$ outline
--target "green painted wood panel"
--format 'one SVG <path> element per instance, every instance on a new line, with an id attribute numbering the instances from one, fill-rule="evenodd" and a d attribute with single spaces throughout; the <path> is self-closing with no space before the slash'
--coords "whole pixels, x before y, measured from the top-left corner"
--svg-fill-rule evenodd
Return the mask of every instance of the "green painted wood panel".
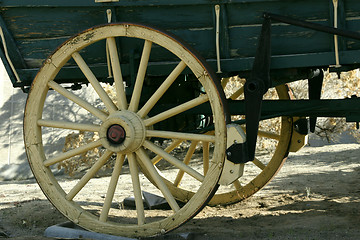
<path id="1" fill-rule="evenodd" d="M 210 62 L 213 63 L 216 58 L 215 43 L 215 18 L 214 5 L 221 4 L 221 24 L 220 35 L 222 66 L 224 72 L 249 71 L 257 47 L 257 43 L 262 21 L 262 12 L 269 12 L 282 14 L 304 20 L 331 26 L 333 22 L 332 0 L 200 0 L 123 0 L 113 3 L 95 3 L 95 1 L 71 0 L 54 1 L 44 0 L 3 0 L 0 4 L 0 14 L 4 21 L 7 28 L 14 38 L 17 46 L 27 66 L 32 72 L 39 68 L 44 60 L 64 41 L 79 32 L 97 25 L 107 23 L 106 10 L 110 7 L 113 11 L 113 21 L 135 22 L 154 26 L 168 31 L 180 37 Z M 272 31 L 272 49 L 273 59 L 282 59 L 271 64 L 273 69 L 286 68 L 323 66 L 334 64 L 333 51 L 334 47 L 333 36 L 327 34 L 285 24 L 273 22 Z M 340 0 L 340 26 L 355 31 L 360 31 L 360 0 Z M 341 64 L 350 64 L 360 62 L 360 56 L 353 55 L 360 47 L 360 42 L 340 37 L 340 43 L 341 57 Z M 119 41 L 122 64 L 129 64 L 131 58 L 138 62 L 140 54 L 142 42 L 131 39 Z M 100 42 L 82 52 L 90 65 L 106 64 L 105 42 Z M 175 61 L 173 56 L 154 45 L 150 59 L 151 63 Z M 27 74 L 23 71 L 25 78 L 29 78 L 34 74 Z M 65 72 L 62 76 L 67 79 Z"/>

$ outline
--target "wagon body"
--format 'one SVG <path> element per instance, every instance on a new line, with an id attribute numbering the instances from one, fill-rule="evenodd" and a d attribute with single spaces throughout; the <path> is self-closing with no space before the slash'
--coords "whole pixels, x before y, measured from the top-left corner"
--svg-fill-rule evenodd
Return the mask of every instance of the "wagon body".
<path id="1" fill-rule="evenodd" d="M 63 1 L 55 3 L 51 1 L 31 1 L 10 0 L 1 2 L 0 21 L 10 58 L 19 76 L 18 80 L 10 68 L 3 49 L 1 55 L 14 86 L 19 87 L 29 86 L 45 59 L 62 43 L 73 35 L 91 27 L 108 22 L 107 10 L 112 9 L 111 22 L 133 22 L 151 25 L 168 31 L 178 36 L 195 49 L 216 69 L 218 64 L 216 60 L 219 56 L 221 71 L 228 75 L 249 71 L 252 66 L 263 18 L 263 12 L 277 13 L 303 20 L 330 26 L 334 26 L 334 9 L 332 1 L 249 0 L 221 1 L 198 0 L 194 1 L 139 1 L 123 0 L 115 2 L 98 3 L 94 1 Z M 336 64 L 334 39 L 333 35 L 274 21 L 272 27 L 272 41 L 271 45 L 272 57 L 271 69 L 282 69 L 280 78 L 286 78 L 289 82 L 289 74 L 294 78 L 306 77 L 308 68 L 327 67 Z M 355 31 L 360 29 L 360 3 L 355 0 L 340 1 L 337 9 L 338 19 L 338 27 Z M 360 42 L 345 38 L 339 38 L 338 45 L 341 65 L 355 68 L 360 61 Z M 135 51 L 137 43 L 130 40 L 119 43 L 122 67 L 125 76 L 132 76 L 132 60 L 138 58 L 140 53 Z M 102 49 L 104 43 L 100 43 L 87 53 L 91 68 L 103 77 L 103 81 L 107 81 L 106 54 Z M 153 51 L 148 73 L 155 76 L 161 75 L 165 68 L 173 68 L 172 56 Z M 84 77 L 80 73 L 69 66 L 57 77 L 64 82 L 78 82 Z M 216 52 L 216 26 L 219 20 L 219 53 Z M 217 20 L 215 8 L 217 4 L 221 9 Z"/>

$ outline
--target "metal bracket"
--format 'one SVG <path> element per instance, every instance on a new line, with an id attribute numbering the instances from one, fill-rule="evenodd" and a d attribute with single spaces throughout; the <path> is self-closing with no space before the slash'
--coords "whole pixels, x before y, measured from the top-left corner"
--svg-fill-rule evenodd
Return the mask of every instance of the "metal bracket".
<path id="1" fill-rule="evenodd" d="M 244 163 L 240 162 L 245 158 L 242 155 L 246 153 L 245 141 L 246 137 L 244 132 L 241 127 L 237 124 L 227 124 L 227 148 L 226 152 L 227 158 L 225 159 L 223 169 L 219 182 L 220 185 L 228 185 L 232 183 L 236 180 L 243 175 Z"/>
<path id="2" fill-rule="evenodd" d="M 95 3 L 101 3 L 114 2 L 119 2 L 119 0 L 95 0 Z"/>
<path id="3" fill-rule="evenodd" d="M 307 119 L 305 118 L 294 117 L 293 120 L 293 129 L 289 148 L 289 152 L 296 152 L 303 148 L 308 142 L 308 134 L 307 136 L 308 130 L 308 126 Z"/>
<path id="4" fill-rule="evenodd" d="M 217 73 L 222 73 L 221 69 L 220 52 L 220 5 L 216 5 L 215 7 L 216 23 L 216 46 L 217 64 Z"/>
<path id="5" fill-rule="evenodd" d="M 338 36 L 336 35 L 334 35 L 334 41 L 335 57 L 336 65 L 333 67 L 339 68 L 337 67 L 341 67 L 339 59 L 339 53 L 338 40 Z M 338 0 L 332 0 L 334 8 L 334 28 L 337 28 L 338 26 Z"/>
<path id="6" fill-rule="evenodd" d="M 321 94 L 323 82 L 324 74 L 322 70 L 318 68 L 314 77 L 310 79 L 308 79 L 308 87 L 309 99 L 312 100 L 318 100 L 321 98 Z M 316 117 L 310 117 L 310 122 L 309 120 L 310 126 L 310 132 L 315 132 L 315 128 L 317 119 Z"/>
<path id="7" fill-rule="evenodd" d="M 253 65 L 251 76 L 248 81 L 246 81 L 244 88 L 245 104 L 246 126 L 247 141 L 246 139 L 247 152 L 246 159 L 241 160 L 244 162 L 252 161 L 255 157 L 255 153 L 258 130 L 261 113 L 262 100 L 263 96 L 267 91 L 272 84 L 270 77 L 271 44 L 271 19 L 265 16 L 262 28 L 258 46 Z"/>
<path id="8" fill-rule="evenodd" d="M 6 59 L 7 60 L 16 79 L 17 83 L 20 83 L 21 81 L 19 76 L 13 64 L 9 55 L 4 34 L 2 27 L 0 25 L 0 34 L 3 45 L 4 50 Z"/>

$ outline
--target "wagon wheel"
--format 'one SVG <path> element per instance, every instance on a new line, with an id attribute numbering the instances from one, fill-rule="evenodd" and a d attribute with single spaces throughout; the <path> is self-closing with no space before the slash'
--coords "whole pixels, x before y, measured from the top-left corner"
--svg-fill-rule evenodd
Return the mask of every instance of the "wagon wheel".
<path id="1" fill-rule="evenodd" d="M 225 154 L 226 130 L 221 88 L 215 84 L 213 76 L 195 54 L 172 36 L 155 29 L 135 24 L 113 24 L 90 29 L 68 40 L 46 61 L 33 82 L 26 105 L 24 123 L 24 137 L 27 155 L 33 172 L 42 190 L 55 207 L 64 215 L 75 223 L 89 230 L 111 234 L 136 237 L 153 235 L 170 231 L 188 220 L 203 208 L 216 190 Z M 214 134 L 191 133 L 187 130 L 179 131 L 163 129 L 156 131 L 156 124 L 182 114 L 186 111 L 194 109 L 201 104 L 211 111 Z M 191 143 L 200 142 L 212 143 L 213 149 L 209 157 L 210 161 L 206 175 L 187 165 L 175 155 L 170 155 L 161 142 L 167 142 L 170 146 L 184 141 Z M 166 78 L 156 91 L 151 94 L 143 103 L 143 93 L 146 89 L 144 81 L 149 60 L 153 51 L 169 54 L 176 58 L 174 67 L 169 72 L 163 71 Z M 169 91 L 173 82 L 182 77 L 183 72 L 194 77 L 200 90 L 193 98 L 184 100 L 166 109 L 157 108 L 159 99 Z M 131 87 L 125 86 L 122 76 L 123 63 L 120 67 L 118 48 L 124 41 L 141 43 L 140 58 L 135 84 Z M 94 154 L 95 161 L 84 173 L 80 180 L 63 182 L 54 170 L 57 165 L 75 158 L 79 161 L 90 153 L 100 153 L 100 157 Z M 109 68 L 113 77 L 116 93 L 113 100 L 98 79 L 96 70 L 99 65 L 88 65 L 86 56 L 94 54 L 93 49 L 109 53 Z M 174 171 L 182 171 L 191 176 L 192 192 L 187 204 L 181 205 L 175 200 L 189 193 L 181 190 L 175 193 L 169 188 L 168 179 L 160 177 L 167 175 L 171 177 Z M 95 97 L 69 87 L 57 79 L 69 66 L 85 75 L 89 88 L 95 93 Z M 142 190 L 163 196 L 169 206 L 169 210 L 163 211 L 156 216 L 149 210 L 143 208 Z M 84 142 L 79 140 L 77 147 L 65 152 L 53 150 L 58 145 L 63 145 L 56 140 L 78 130 L 82 134 L 90 134 L 95 141 Z M 111 161 L 115 162 L 109 182 L 106 186 L 96 186 L 98 172 Z M 136 209 L 120 209 L 117 203 L 133 195 Z M 161 171 L 152 164 L 159 158 L 165 159 L 169 165 Z M 93 195 L 88 200 L 84 188 L 93 190 Z M 173 91 L 171 95 L 179 95 L 178 100 L 184 94 Z M 139 165 L 143 172 L 150 177 L 150 182 L 139 170 Z M 153 115 L 151 109 L 162 109 Z M 127 171 L 131 173 L 126 175 L 121 173 Z M 79 106 L 74 111 L 73 105 Z M 56 118 L 51 116 L 57 112 Z M 126 158 L 129 164 L 124 164 Z"/>
<path id="2" fill-rule="evenodd" d="M 281 117 L 279 118 L 261 121 L 259 127 L 258 141 L 269 145 L 263 147 L 259 146 L 256 152 L 256 158 L 245 165 L 243 176 L 232 184 L 228 186 L 221 186 L 209 203 L 209 205 L 225 205 L 238 202 L 249 197 L 258 191 L 268 183 L 276 174 L 279 171 L 286 159 L 291 138 L 292 126 L 292 119 L 287 117 Z M 206 174 L 209 162 L 208 154 L 211 152 L 211 143 L 205 142 L 193 142 L 190 146 L 184 161 L 187 165 L 199 158 L 199 153 L 196 157 L 196 147 L 201 149 L 197 152 L 202 152 L 202 171 Z M 281 99 L 289 99 L 289 90 L 287 86 L 283 85 L 276 88 L 269 89 L 269 93 L 265 95 L 265 99 L 270 97 Z M 182 181 L 185 177 L 184 172 L 179 171 L 176 180 L 167 184 L 176 188 L 169 187 L 174 192 L 185 189 L 182 186 Z M 229 98 L 235 99 L 243 95 L 243 88 L 238 88 Z M 187 202 L 192 193 L 190 189 L 186 189 L 190 192 L 186 195 L 178 195 L 179 200 Z M 168 151 L 173 150 L 170 146 Z M 223 81 L 223 86 L 227 83 Z"/>
<path id="3" fill-rule="evenodd" d="M 288 150 L 291 139 L 292 127 L 292 119 L 288 117 L 278 117 L 278 118 L 260 121 L 259 128 L 257 149 L 255 155 L 255 159 L 245 164 L 243 176 L 238 180 L 229 186 L 220 188 L 209 203 L 211 205 L 224 205 L 234 203 L 246 199 L 264 187 L 276 175 L 283 165 L 288 155 Z M 264 99 L 270 98 L 274 99 L 290 99 L 289 90 L 286 85 L 282 85 L 275 88 L 269 89 L 268 93 L 264 95 Z M 228 97 L 232 99 L 241 98 L 243 94 L 243 88 L 241 87 Z M 222 85 L 225 85 L 223 81 Z"/>

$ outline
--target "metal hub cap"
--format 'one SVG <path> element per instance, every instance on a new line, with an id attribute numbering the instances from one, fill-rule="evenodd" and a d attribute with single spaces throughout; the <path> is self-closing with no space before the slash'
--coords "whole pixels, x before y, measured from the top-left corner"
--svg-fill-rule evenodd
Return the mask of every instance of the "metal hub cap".
<path id="1" fill-rule="evenodd" d="M 123 127 L 117 124 L 115 124 L 110 126 L 107 132 L 107 138 L 111 143 L 116 144 L 120 144 L 125 141 L 126 133 Z"/>

